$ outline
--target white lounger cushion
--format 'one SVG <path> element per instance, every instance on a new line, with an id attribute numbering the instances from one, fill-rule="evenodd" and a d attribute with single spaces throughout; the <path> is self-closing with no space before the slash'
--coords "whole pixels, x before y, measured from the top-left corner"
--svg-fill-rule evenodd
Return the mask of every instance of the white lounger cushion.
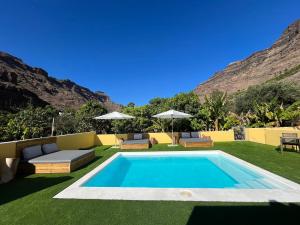
<path id="1" fill-rule="evenodd" d="M 179 140 L 190 143 L 201 142 L 211 142 L 211 139 L 209 138 L 182 138 Z"/>
<path id="2" fill-rule="evenodd" d="M 95 151 L 93 150 L 64 150 L 60 151 L 45 155 L 32 159 L 27 162 L 32 163 L 69 163 L 78 160 L 78 159 L 86 156 L 86 155 L 90 154 Z"/>
<path id="3" fill-rule="evenodd" d="M 142 139 L 138 140 L 126 140 L 121 144 L 123 145 L 130 144 L 128 145 L 137 144 L 145 144 L 149 143 L 149 139 Z"/>
<path id="4" fill-rule="evenodd" d="M 32 146 L 24 148 L 23 151 L 22 150 L 24 160 L 28 160 L 39 156 L 43 155 L 42 148 L 41 150 L 41 145 L 34 145 L 36 146 Z"/>
<path id="5" fill-rule="evenodd" d="M 59 151 L 59 149 L 56 143 L 52 143 L 50 144 L 45 144 L 42 146 L 42 150 L 44 154 L 48 154 Z"/>
<path id="6" fill-rule="evenodd" d="M 134 134 L 134 140 L 141 140 L 143 138 L 142 134 Z"/>

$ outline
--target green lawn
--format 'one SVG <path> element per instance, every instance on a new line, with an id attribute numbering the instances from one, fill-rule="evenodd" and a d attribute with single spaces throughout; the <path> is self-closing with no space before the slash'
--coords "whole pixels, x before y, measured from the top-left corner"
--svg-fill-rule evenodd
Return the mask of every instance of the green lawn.
<path id="1" fill-rule="evenodd" d="M 300 213 L 300 207 L 296 204 L 282 204 L 274 202 L 267 204 L 224 203 L 186 202 L 135 201 L 84 200 L 69 200 L 53 199 L 52 197 L 68 186 L 112 155 L 118 151 L 111 149 L 105 146 L 96 148 L 97 159 L 87 166 L 70 174 L 60 175 L 33 175 L 25 177 L 20 177 L 8 184 L 0 185 L 0 224 L 25 224 L 32 225 L 39 224 L 43 225 L 50 224 L 72 224 L 85 225 L 92 224 L 119 225 L 123 224 L 128 225 L 144 225 L 153 224 L 174 225 L 211 224 L 252 224 L 300 224 L 300 222 L 292 219 L 298 219 L 297 215 Z M 248 142 L 230 142 L 228 143 L 217 143 L 213 149 L 219 149 L 294 181 L 300 183 L 300 154 L 293 152 L 285 152 L 281 154 L 272 146 L 265 145 Z M 170 150 L 166 145 L 156 145 L 150 151 Z M 184 150 L 180 146 L 173 150 Z"/>

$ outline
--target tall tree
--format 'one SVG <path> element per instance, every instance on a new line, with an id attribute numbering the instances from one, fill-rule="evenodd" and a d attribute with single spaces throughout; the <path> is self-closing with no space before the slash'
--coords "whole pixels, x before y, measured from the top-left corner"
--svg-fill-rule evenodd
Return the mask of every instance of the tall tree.
<path id="1" fill-rule="evenodd" d="M 300 88 L 294 84 L 278 82 L 272 82 L 268 83 L 249 87 L 247 90 L 237 93 L 234 97 L 234 111 L 239 114 L 243 112 L 243 113 L 247 113 L 248 111 L 252 111 L 256 103 L 260 104 L 261 103 L 269 103 L 274 100 L 278 105 L 282 104 L 285 108 L 294 103 L 295 101 L 300 100 Z"/>
<path id="2" fill-rule="evenodd" d="M 209 96 L 205 96 L 205 102 L 204 104 L 207 109 L 209 113 L 209 116 L 212 121 L 214 121 L 214 128 L 215 130 L 219 130 L 220 128 L 220 123 L 219 125 L 220 120 L 224 119 L 228 111 L 227 106 L 227 93 L 224 93 L 219 91 L 215 91 Z"/>
<path id="3" fill-rule="evenodd" d="M 98 101 L 90 101 L 85 104 L 81 106 L 81 107 L 75 114 L 75 119 L 77 122 L 77 127 L 76 131 L 79 132 L 96 131 L 97 133 L 101 133 L 105 132 L 109 129 L 110 125 L 109 121 L 98 120 L 94 119 L 97 115 L 98 116 L 102 115 L 108 112 L 107 111 Z"/>
<path id="4" fill-rule="evenodd" d="M 201 108 L 201 106 L 199 98 L 194 92 L 190 92 L 186 93 L 180 93 L 169 99 L 169 104 L 170 108 L 187 113 L 188 113 L 194 116 L 198 114 L 198 117 L 196 117 L 189 119 L 178 119 L 174 121 L 174 130 L 177 131 L 185 131 L 196 130 L 201 129 L 203 126 L 202 120 L 201 123 L 199 119 L 199 111 Z"/>
<path id="5" fill-rule="evenodd" d="M 69 134 L 76 133 L 77 131 L 77 124 L 78 124 L 76 119 L 75 116 L 76 111 L 73 109 L 66 109 L 59 113 L 55 119 L 55 130 L 57 135 Z"/>
<path id="6" fill-rule="evenodd" d="M 26 139 L 31 138 L 36 138 L 51 135 L 51 127 L 52 119 L 56 116 L 58 112 L 50 106 L 47 106 L 43 108 L 39 107 L 35 108 L 30 106 L 25 109 L 12 116 L 8 123 L 6 127 L 6 132 L 10 140 Z"/>

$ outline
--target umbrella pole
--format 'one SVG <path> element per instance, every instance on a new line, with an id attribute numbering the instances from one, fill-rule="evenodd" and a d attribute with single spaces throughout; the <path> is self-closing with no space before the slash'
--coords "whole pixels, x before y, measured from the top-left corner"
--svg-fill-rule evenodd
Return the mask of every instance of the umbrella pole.
<path id="1" fill-rule="evenodd" d="M 55 126 L 55 121 L 54 116 L 52 120 L 51 131 L 51 136 L 55 135 L 54 134 Z"/>
<path id="2" fill-rule="evenodd" d="M 114 132 L 115 136 L 115 145 L 111 147 L 114 148 L 119 148 L 119 146 L 117 144 L 117 132 L 115 127 L 115 134 Z"/>
<path id="3" fill-rule="evenodd" d="M 117 146 L 117 134 L 115 130 L 115 149 Z"/>
<path id="4" fill-rule="evenodd" d="M 119 148 L 119 146 L 117 144 L 117 133 L 115 131 L 115 145 L 111 147 L 114 148 Z"/>
<path id="5" fill-rule="evenodd" d="M 174 147 L 178 145 L 174 143 L 174 119 L 172 116 L 172 123 L 171 121 L 172 127 L 172 132 L 171 137 L 172 135 L 172 143 L 169 145 L 167 146 L 172 147 Z"/>
<path id="6" fill-rule="evenodd" d="M 172 145 L 174 145 L 174 137 L 173 126 L 174 118 L 172 118 Z"/>

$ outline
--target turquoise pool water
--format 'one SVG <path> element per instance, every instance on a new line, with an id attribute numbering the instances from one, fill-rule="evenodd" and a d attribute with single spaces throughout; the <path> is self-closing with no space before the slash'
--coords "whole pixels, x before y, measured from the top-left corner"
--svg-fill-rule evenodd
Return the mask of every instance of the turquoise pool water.
<path id="1" fill-rule="evenodd" d="M 146 155 L 142 156 L 128 155 L 120 155 L 81 186 L 86 187 L 134 187 L 157 188 L 226 188 L 269 189 L 274 187 L 267 182 L 263 176 L 248 168 L 220 154 L 208 154 L 204 155 Z"/>

